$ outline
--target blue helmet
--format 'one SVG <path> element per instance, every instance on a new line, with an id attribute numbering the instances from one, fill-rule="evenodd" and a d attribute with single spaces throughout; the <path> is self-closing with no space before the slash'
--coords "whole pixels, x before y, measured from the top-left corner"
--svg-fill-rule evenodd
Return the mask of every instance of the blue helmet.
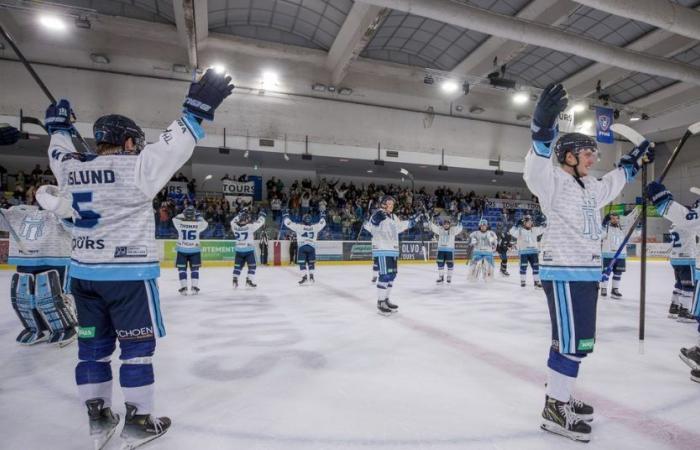
<path id="1" fill-rule="evenodd" d="M 478 225 L 479 227 L 483 226 L 487 226 L 488 228 L 488 222 L 485 218 L 481 218 Z"/>
<path id="2" fill-rule="evenodd" d="M 132 120 L 124 116 L 114 114 L 100 117 L 93 125 L 93 132 L 96 143 L 100 144 L 104 143 L 122 147 L 124 150 L 124 145 L 128 138 L 132 138 L 137 153 L 141 151 L 145 145 L 145 135 L 142 129 Z"/>
<path id="3" fill-rule="evenodd" d="M 246 212 L 242 212 L 238 217 L 238 221 L 237 221 L 239 225 L 244 225 L 250 223 L 251 221 L 250 215 Z"/>
<path id="4" fill-rule="evenodd" d="M 183 214 L 185 219 L 190 221 L 195 220 L 196 216 L 196 211 L 194 207 L 193 206 L 189 206 L 184 209 Z"/>
<path id="5" fill-rule="evenodd" d="M 312 222 L 312 218 L 310 214 L 304 214 L 302 218 L 302 222 L 306 225 L 310 225 Z"/>

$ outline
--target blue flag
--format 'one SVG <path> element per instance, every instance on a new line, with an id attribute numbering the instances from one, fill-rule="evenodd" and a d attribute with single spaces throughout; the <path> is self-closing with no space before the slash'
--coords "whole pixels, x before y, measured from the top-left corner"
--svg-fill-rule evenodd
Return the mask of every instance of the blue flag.
<path id="1" fill-rule="evenodd" d="M 602 107 L 596 107 L 596 137 L 598 142 L 603 143 L 610 144 L 614 143 L 614 138 L 612 130 L 610 128 L 613 123 L 613 109 Z"/>

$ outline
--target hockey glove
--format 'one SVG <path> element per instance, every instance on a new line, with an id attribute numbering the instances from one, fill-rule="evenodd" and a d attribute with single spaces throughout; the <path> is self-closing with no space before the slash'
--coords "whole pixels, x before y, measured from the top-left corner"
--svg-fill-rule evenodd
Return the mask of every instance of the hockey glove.
<path id="1" fill-rule="evenodd" d="M 647 196 L 654 205 L 658 212 L 662 215 L 665 213 L 668 207 L 673 200 L 673 196 L 670 191 L 668 191 L 664 185 L 656 181 L 652 181 L 647 185 L 646 190 Z"/>
<path id="2" fill-rule="evenodd" d="M 632 182 L 641 168 L 641 165 L 645 163 L 650 163 L 654 161 L 654 151 L 653 146 L 646 140 L 642 142 L 642 143 L 620 159 L 619 166 L 624 170 L 628 182 Z"/>
<path id="3" fill-rule="evenodd" d="M 13 127 L 3 122 L 0 126 L 0 146 L 7 145 L 12 145 L 16 143 L 20 139 L 21 133 L 17 128 Z"/>
<path id="4" fill-rule="evenodd" d="M 214 118 L 214 112 L 227 96 L 229 96 L 234 88 L 234 84 L 230 84 L 231 77 L 218 74 L 213 69 L 208 69 L 200 79 L 196 82 L 191 83 L 188 94 L 183 104 L 184 112 L 192 115 L 200 119 L 212 121 Z"/>
<path id="5" fill-rule="evenodd" d="M 372 225 L 376 226 L 378 225 L 387 218 L 387 214 L 383 211 L 381 210 L 377 210 L 372 216 L 370 221 Z"/>
<path id="6" fill-rule="evenodd" d="M 76 213 L 72 206 L 72 199 L 70 195 L 62 193 L 56 186 L 50 185 L 42 185 L 36 192 L 35 197 L 38 204 L 44 209 L 53 213 L 60 218 L 73 218 Z"/>
<path id="7" fill-rule="evenodd" d="M 60 99 L 58 104 L 52 103 L 47 109 L 45 115 L 45 125 L 47 130 L 50 135 L 56 132 L 67 132 L 72 134 L 74 129 L 71 119 L 74 115 L 70 105 L 69 101 L 65 99 Z"/>
<path id="8" fill-rule="evenodd" d="M 536 106 L 531 124 L 532 140 L 536 141 L 548 143 L 553 141 L 558 133 L 557 120 L 560 113 L 566 109 L 568 102 L 567 93 L 561 84 L 550 84 L 543 91 Z"/>

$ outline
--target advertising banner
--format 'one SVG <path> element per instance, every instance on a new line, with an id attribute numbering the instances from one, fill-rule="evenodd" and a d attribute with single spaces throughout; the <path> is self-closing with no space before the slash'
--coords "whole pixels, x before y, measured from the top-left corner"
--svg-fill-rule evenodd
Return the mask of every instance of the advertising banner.
<path id="1" fill-rule="evenodd" d="M 177 197 L 180 196 L 184 196 L 188 194 L 188 188 L 186 182 L 181 182 L 169 181 L 166 186 L 167 192 L 167 196 L 173 196 Z"/>
<path id="2" fill-rule="evenodd" d="M 604 107 L 596 107 L 596 138 L 599 143 L 614 144 L 614 136 L 612 131 L 610 128 L 614 122 L 613 113 L 613 109 Z"/>
<path id="3" fill-rule="evenodd" d="M 318 261 L 339 261 L 343 260 L 343 241 L 316 241 L 316 257 Z"/>
<path id="4" fill-rule="evenodd" d="M 221 240 L 200 240 L 201 250 L 202 261 L 233 261 L 235 256 L 235 241 Z M 164 243 L 164 260 L 169 261 L 174 261 L 176 258 L 176 241 L 172 240 L 166 240 Z"/>
<path id="5" fill-rule="evenodd" d="M 511 209 L 540 210 L 539 204 L 535 202 L 523 200 L 507 199 L 503 199 L 487 198 L 485 201 L 486 207 L 490 208 Z"/>

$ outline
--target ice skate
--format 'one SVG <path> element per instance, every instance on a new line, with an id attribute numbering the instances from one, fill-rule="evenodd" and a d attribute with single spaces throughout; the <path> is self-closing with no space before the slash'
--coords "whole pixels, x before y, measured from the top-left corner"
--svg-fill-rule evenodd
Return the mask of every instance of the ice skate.
<path id="1" fill-rule="evenodd" d="M 575 398 L 572 396 L 569 401 L 569 405 L 578 418 L 586 422 L 591 422 L 594 418 L 594 408 L 580 400 Z"/>
<path id="2" fill-rule="evenodd" d="M 48 331 L 38 331 L 34 332 L 25 328 L 16 339 L 19 344 L 28 346 L 37 344 L 48 340 L 50 335 L 49 335 Z"/>
<path id="3" fill-rule="evenodd" d="M 613 288 L 611 292 L 611 298 L 616 299 L 620 299 L 622 298 L 622 294 L 621 293 L 617 288 Z"/>
<path id="4" fill-rule="evenodd" d="M 451 283 L 452 277 L 448 275 L 446 279 L 446 281 L 449 285 Z"/>
<path id="5" fill-rule="evenodd" d="M 691 370 L 690 379 L 695 382 L 700 383 L 700 370 Z"/>
<path id="6" fill-rule="evenodd" d="M 603 287 L 600 290 L 600 296 L 602 297 L 606 297 L 607 295 L 607 288 Z"/>
<path id="7" fill-rule="evenodd" d="M 238 288 L 238 279 L 237 277 L 233 277 L 232 283 L 234 288 Z"/>
<path id="8" fill-rule="evenodd" d="M 305 285 L 307 283 L 308 279 L 307 275 L 304 275 L 300 281 L 297 283 L 300 285 Z"/>
<path id="9" fill-rule="evenodd" d="M 188 295 L 188 289 L 185 285 L 178 290 L 178 291 L 181 295 L 186 296 Z"/>
<path id="10" fill-rule="evenodd" d="M 681 323 L 694 323 L 696 322 L 695 318 L 691 315 L 688 309 L 682 306 L 680 306 L 677 318 L 677 321 Z"/>
<path id="11" fill-rule="evenodd" d="M 510 276 L 510 273 L 506 270 L 508 269 L 501 268 L 500 272 L 503 276 L 508 277 Z"/>
<path id="12" fill-rule="evenodd" d="M 377 306 L 378 312 L 381 315 L 388 316 L 392 314 L 394 310 L 390 308 L 387 303 L 386 300 L 382 300 L 377 302 Z"/>
<path id="13" fill-rule="evenodd" d="M 198 295 L 200 291 L 200 288 L 193 286 L 191 289 L 192 295 Z"/>
<path id="14" fill-rule="evenodd" d="M 247 287 L 256 288 L 257 286 L 250 278 L 246 278 L 246 285 Z"/>
<path id="15" fill-rule="evenodd" d="M 444 282 L 444 278 L 443 276 L 439 276 L 437 280 L 436 281 L 437 284 L 440 284 Z"/>
<path id="16" fill-rule="evenodd" d="M 543 289 L 542 283 L 538 280 L 539 281 L 534 281 L 534 287 L 537 289 Z"/>
<path id="17" fill-rule="evenodd" d="M 390 302 L 389 298 L 388 297 L 385 301 L 387 306 L 392 310 L 395 312 L 397 309 L 398 311 L 399 306 Z"/>
<path id="18" fill-rule="evenodd" d="M 113 413 L 109 407 L 104 407 L 104 400 L 100 398 L 96 398 L 85 401 L 88 410 L 90 434 L 93 442 L 93 446 L 94 450 L 102 450 L 114 433 L 119 423 L 119 415 Z"/>
<path id="19" fill-rule="evenodd" d="M 681 348 L 679 355 L 680 359 L 692 369 L 698 371 L 696 370 L 700 370 L 700 347 L 697 346 L 689 348 Z"/>
<path id="20" fill-rule="evenodd" d="M 526 281 L 522 280 L 521 279 L 520 286 L 522 287 L 526 287 Z"/>
<path id="21" fill-rule="evenodd" d="M 588 442 L 590 439 L 591 427 L 574 413 L 570 402 L 562 402 L 547 396 L 545 406 L 542 415 L 542 421 L 541 428 L 552 433 L 560 435 L 576 441 Z"/>
<path id="22" fill-rule="evenodd" d="M 50 340 L 50 342 L 55 342 L 58 347 L 62 348 L 70 344 L 77 339 L 77 332 L 74 327 L 70 327 L 59 334 L 55 340 Z"/>
<path id="23" fill-rule="evenodd" d="M 371 280 L 371 283 L 374 284 L 375 284 L 377 280 L 377 276 L 373 276 Z"/>
<path id="24" fill-rule="evenodd" d="M 679 310 L 679 305 L 674 303 L 672 303 L 669 308 L 668 317 L 669 318 L 673 319 L 677 319 L 678 318 Z"/>
<path id="25" fill-rule="evenodd" d="M 168 430 L 171 425 L 171 420 L 167 417 L 154 417 L 149 414 L 143 414 L 139 415 L 136 406 L 126 402 L 126 414 L 124 426 L 120 436 L 123 441 L 122 450 L 131 450 L 139 447 L 163 435 Z"/>
<path id="26" fill-rule="evenodd" d="M 313 284 L 315 284 L 315 279 L 313 274 L 309 274 L 309 281 Z"/>

